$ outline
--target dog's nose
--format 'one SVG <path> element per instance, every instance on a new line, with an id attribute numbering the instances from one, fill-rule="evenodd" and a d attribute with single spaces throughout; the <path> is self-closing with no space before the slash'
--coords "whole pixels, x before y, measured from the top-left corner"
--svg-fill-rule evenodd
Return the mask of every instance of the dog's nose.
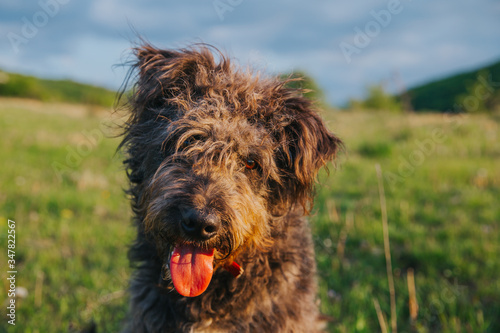
<path id="1" fill-rule="evenodd" d="M 183 214 L 185 215 L 181 223 L 182 228 L 186 235 L 193 238 L 197 240 L 208 240 L 216 236 L 220 228 L 221 224 L 220 219 L 216 215 L 210 214 L 201 214 L 192 210 L 187 214 Z"/>

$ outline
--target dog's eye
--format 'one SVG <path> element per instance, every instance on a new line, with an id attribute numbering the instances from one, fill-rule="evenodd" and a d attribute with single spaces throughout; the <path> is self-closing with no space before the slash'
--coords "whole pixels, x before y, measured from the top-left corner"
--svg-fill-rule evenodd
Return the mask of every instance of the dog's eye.
<path id="1" fill-rule="evenodd" d="M 245 161 L 245 165 L 246 169 L 255 169 L 257 166 L 257 162 L 254 160 L 250 158 L 249 158 Z"/>
<path id="2" fill-rule="evenodd" d="M 183 149 L 188 147 L 194 144 L 197 140 L 198 139 L 194 137 L 190 137 L 185 140 L 184 141 L 181 146 Z"/>

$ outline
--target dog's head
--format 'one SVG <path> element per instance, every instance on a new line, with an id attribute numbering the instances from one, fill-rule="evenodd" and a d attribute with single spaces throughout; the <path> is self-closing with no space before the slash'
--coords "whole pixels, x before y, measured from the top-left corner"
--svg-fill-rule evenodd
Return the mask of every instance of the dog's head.
<path id="1" fill-rule="evenodd" d="M 279 218 L 291 210 L 300 208 L 306 213 L 312 202 L 312 190 L 318 170 L 334 157 L 341 144 L 340 140 L 329 132 L 311 104 L 296 91 L 286 87 L 284 82 L 274 78 L 261 78 L 234 68 L 226 57 L 217 52 L 218 62 L 209 47 L 203 46 L 177 51 L 156 49 L 148 44 L 136 49 L 138 77 L 130 100 L 131 114 L 122 144 L 127 154 L 126 162 L 134 199 L 134 209 L 141 221 L 144 232 L 153 239 L 177 290 L 185 296 L 195 296 L 204 291 L 210 281 L 213 269 L 232 261 L 240 251 L 263 250 L 272 243 L 272 230 L 280 227 Z"/>

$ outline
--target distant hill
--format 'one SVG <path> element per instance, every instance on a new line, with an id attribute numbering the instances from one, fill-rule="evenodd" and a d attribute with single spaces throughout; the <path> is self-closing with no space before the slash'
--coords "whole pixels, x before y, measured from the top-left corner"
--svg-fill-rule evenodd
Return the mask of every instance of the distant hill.
<path id="1" fill-rule="evenodd" d="M 112 106 L 115 100 L 116 92 L 104 88 L 76 82 L 69 80 L 51 80 L 18 74 L 5 72 L 0 69 L 0 96 L 10 97 L 29 98 L 45 101 L 52 101 L 99 105 L 104 106 Z M 290 82 L 286 85 L 292 88 L 306 89 L 305 96 L 321 104 L 325 104 L 324 93 L 313 79 L 303 72 L 297 72 L 281 75 L 282 79 L 292 78 L 300 80 Z"/>
<path id="2" fill-rule="evenodd" d="M 407 91 L 409 95 L 413 109 L 417 111 L 429 110 L 442 111 L 450 111 L 456 109 L 456 104 L 460 105 L 462 100 L 468 96 L 478 97 L 475 92 L 475 87 L 482 85 L 486 82 L 500 83 L 500 61 L 482 68 L 466 72 L 459 74 L 412 88 Z M 500 86 L 489 86 L 495 90 L 488 99 L 479 102 L 486 104 L 486 107 L 491 108 L 500 104 Z M 480 75 L 486 80 L 477 80 Z"/>
<path id="3" fill-rule="evenodd" d="M 44 101 L 51 101 L 98 105 L 108 107 L 112 106 L 115 99 L 116 92 L 104 88 L 76 82 L 69 80 L 54 80 L 42 79 L 31 76 L 5 72 L 0 70 L 0 96 L 38 99 Z"/>

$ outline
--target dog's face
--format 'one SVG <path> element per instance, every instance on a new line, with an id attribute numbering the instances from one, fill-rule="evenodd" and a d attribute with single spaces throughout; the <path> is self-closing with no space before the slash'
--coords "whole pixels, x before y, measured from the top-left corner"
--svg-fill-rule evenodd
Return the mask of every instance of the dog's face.
<path id="1" fill-rule="evenodd" d="M 205 290 L 209 283 L 214 269 L 231 262 L 241 251 L 263 250 L 272 244 L 272 233 L 280 228 L 278 217 L 297 207 L 301 207 L 306 211 L 312 199 L 312 189 L 317 171 L 335 156 L 341 141 L 329 132 L 307 101 L 275 79 L 261 79 L 235 70 L 223 56 L 217 64 L 207 47 L 178 51 L 159 50 L 149 46 L 136 49 L 139 76 L 131 102 L 132 114 L 128 122 L 124 141 L 135 209 L 141 221 L 144 232 L 153 240 L 177 291 L 186 296 L 197 296 Z"/>

